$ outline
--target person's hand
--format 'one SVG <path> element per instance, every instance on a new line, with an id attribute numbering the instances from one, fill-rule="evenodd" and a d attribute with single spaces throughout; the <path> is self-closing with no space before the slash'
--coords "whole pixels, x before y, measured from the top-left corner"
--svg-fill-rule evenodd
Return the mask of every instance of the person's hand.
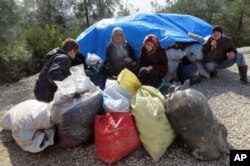
<path id="1" fill-rule="evenodd" d="M 148 66 L 146 69 L 147 73 L 149 73 L 149 71 L 153 69 L 153 66 Z"/>
<path id="2" fill-rule="evenodd" d="M 131 63 L 132 61 L 132 59 L 128 57 L 123 59 L 125 60 L 124 61 L 127 63 Z"/>
<path id="3" fill-rule="evenodd" d="M 229 52 L 228 54 L 227 52 L 227 57 L 229 60 L 233 60 L 235 57 L 235 53 L 233 52 Z"/>
<path id="4" fill-rule="evenodd" d="M 212 40 L 211 45 L 212 45 L 212 49 L 216 48 L 217 43 L 216 40 Z"/>

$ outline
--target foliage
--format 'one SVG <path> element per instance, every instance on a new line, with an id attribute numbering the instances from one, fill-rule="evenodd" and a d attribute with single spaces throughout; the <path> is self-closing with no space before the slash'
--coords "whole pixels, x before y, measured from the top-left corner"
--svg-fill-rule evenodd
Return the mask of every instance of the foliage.
<path id="1" fill-rule="evenodd" d="M 36 19 L 40 26 L 42 26 L 42 27 L 49 24 L 54 24 L 59 25 L 64 28 L 66 28 L 67 15 L 68 16 L 69 16 L 73 14 L 71 11 L 72 9 L 71 5 L 72 6 L 74 1 L 60 0 L 35 0 L 36 4 L 36 10 L 33 12 Z"/>
<path id="2" fill-rule="evenodd" d="M 250 1 L 246 0 L 239 0 L 235 1 L 232 1 L 228 2 L 226 6 L 223 10 L 222 14 L 220 18 L 221 21 L 220 22 L 223 26 L 226 32 L 236 41 L 238 47 L 239 46 L 250 45 L 250 22 L 249 20 L 250 16 L 250 12 L 248 9 L 249 4 L 250 6 Z"/>
<path id="3" fill-rule="evenodd" d="M 1 14 L 0 21 L 1 25 L 0 26 L 0 40 L 2 44 L 9 44 L 7 43 L 13 40 L 13 35 L 12 29 L 8 28 L 11 27 L 12 27 L 18 19 L 18 16 L 16 12 L 16 6 L 13 0 L 1 0 L 0 3 L 0 16 Z"/>
<path id="4" fill-rule="evenodd" d="M 20 40 L 21 37 L 22 39 L 22 33 L 17 32 L 19 31 L 21 32 L 18 22 L 21 18 L 18 12 L 18 7 L 15 2 L 14 0 L 1 0 L 0 3 L 0 16 L 1 14 L 0 21 L 1 22 L 0 29 L 1 32 L 0 37 L 0 42 L 1 40 L 0 47 L 0 83 L 17 81 L 18 80 L 23 77 L 26 76 L 25 70 L 26 70 L 27 63 L 30 56 L 30 52 L 26 49 L 26 46 L 24 41 Z"/>
<path id="5" fill-rule="evenodd" d="M 116 8 L 120 6 L 120 7 L 124 5 L 121 4 L 121 0 L 77 0 L 73 8 L 76 18 L 79 19 L 80 22 L 82 27 L 85 28 L 86 28 L 91 24 L 95 22 L 104 18 L 108 18 L 113 17 L 115 12 Z"/>
<path id="6" fill-rule="evenodd" d="M 125 2 L 120 4 L 119 6 L 119 10 L 117 14 L 119 16 L 128 16 L 132 14 L 130 13 L 134 13 L 140 9 L 135 9 L 133 5 L 132 4 L 128 4 L 128 0 L 125 0 Z"/>
<path id="7" fill-rule="evenodd" d="M 0 49 L 0 68 L 6 73 L 0 73 L 2 77 L 2 81 L 6 82 L 10 82 L 17 81 L 21 78 L 27 76 L 26 72 L 28 69 L 28 64 L 31 58 L 31 53 L 26 49 L 25 44 L 26 43 L 18 42 L 12 42 L 14 43 L 5 46 L 1 46 Z"/>
<path id="8" fill-rule="evenodd" d="M 29 49 L 32 50 L 32 60 L 29 65 L 30 69 L 29 74 L 37 72 L 41 69 L 44 62 L 44 56 L 52 49 L 56 47 L 60 47 L 61 46 L 61 42 L 64 40 L 65 36 L 61 33 L 61 29 L 59 26 L 55 25 L 45 25 L 44 29 L 39 26 L 32 26 L 28 29 L 27 34 L 27 41 Z"/>
<path id="9" fill-rule="evenodd" d="M 177 3 L 171 4 L 170 12 L 174 13 L 187 14 L 195 16 L 201 18 L 206 21 L 210 23 L 212 23 L 214 18 L 217 13 L 220 13 L 221 9 L 222 7 L 223 9 L 224 4 L 223 0 L 185 0 L 181 1 L 179 0 L 175 2 Z"/>
<path id="10" fill-rule="evenodd" d="M 222 26 L 226 35 L 232 37 L 235 42 L 236 42 L 238 47 L 248 45 L 250 45 L 250 18 L 250 12 L 247 8 L 250 4 L 250 0 L 239 0 L 235 1 L 231 0 L 176 0 L 175 3 L 170 4 L 169 11 L 173 13 L 190 14 L 198 17 L 208 22 L 213 25 L 218 25 Z"/>

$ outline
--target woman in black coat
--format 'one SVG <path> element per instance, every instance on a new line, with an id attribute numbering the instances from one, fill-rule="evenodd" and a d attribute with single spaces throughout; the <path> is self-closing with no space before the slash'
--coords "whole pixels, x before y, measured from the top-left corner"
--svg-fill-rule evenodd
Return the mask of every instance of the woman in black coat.
<path id="1" fill-rule="evenodd" d="M 126 68 L 137 74 L 137 65 L 135 56 L 133 51 L 129 44 L 125 39 L 125 36 L 122 29 L 119 27 L 117 27 L 113 29 L 111 37 L 111 41 L 106 48 L 106 64 L 109 78 L 110 77 L 117 77 L 121 71 L 125 68 Z"/>

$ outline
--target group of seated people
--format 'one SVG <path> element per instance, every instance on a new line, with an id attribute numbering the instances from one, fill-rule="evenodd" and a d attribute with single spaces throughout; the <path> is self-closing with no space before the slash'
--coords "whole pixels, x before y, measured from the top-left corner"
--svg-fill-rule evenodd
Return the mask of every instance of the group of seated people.
<path id="1" fill-rule="evenodd" d="M 168 61 L 165 48 L 161 47 L 158 38 L 152 34 L 147 35 L 144 40 L 138 60 L 126 39 L 122 28 L 117 27 L 112 30 L 110 43 L 106 46 L 106 58 L 104 63 L 105 69 L 103 73 L 106 78 L 116 78 L 123 69 L 126 68 L 133 72 L 139 79 L 143 85 L 148 85 L 157 88 L 161 85 L 163 79 L 168 71 Z M 57 88 L 54 82 L 56 80 L 61 81 L 70 74 L 69 70 L 71 66 L 83 63 L 85 70 L 87 70 L 87 65 L 85 61 L 85 57 L 79 52 L 79 46 L 74 39 L 66 39 L 63 43 L 61 48 L 56 48 L 48 53 L 45 58 L 45 62 L 35 86 L 34 92 L 37 99 L 42 101 L 49 102 L 53 100 L 53 96 Z M 245 84 L 248 84 L 247 75 L 247 67 L 243 55 L 237 51 L 231 39 L 223 34 L 223 30 L 220 26 L 216 26 L 212 29 L 211 36 L 203 45 L 202 51 L 203 51 L 203 62 L 205 67 L 212 77 L 216 76 L 217 72 L 217 69 L 221 69 L 226 68 L 236 63 L 239 69 L 240 81 Z"/>
<path id="2" fill-rule="evenodd" d="M 108 45 L 106 49 L 106 61 L 105 61 L 107 68 L 108 77 L 117 77 L 121 71 L 125 68 L 129 69 L 131 71 L 136 75 L 137 75 L 139 79 L 143 85 L 149 85 L 154 87 L 158 87 L 161 83 L 162 79 L 167 73 L 167 58 L 165 50 L 160 46 L 158 39 L 155 35 L 151 34 L 147 35 L 144 40 L 139 59 L 137 59 L 131 47 L 127 41 L 126 42 L 125 36 L 122 29 L 118 27 L 113 29 L 112 34 L 111 41 Z"/>

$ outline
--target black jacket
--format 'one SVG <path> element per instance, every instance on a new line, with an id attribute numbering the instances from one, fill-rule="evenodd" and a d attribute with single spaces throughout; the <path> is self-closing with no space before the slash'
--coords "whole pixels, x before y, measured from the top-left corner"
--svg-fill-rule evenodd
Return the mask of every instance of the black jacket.
<path id="1" fill-rule="evenodd" d="M 56 92 L 57 88 L 56 84 L 54 82 L 55 80 L 60 81 L 64 80 L 66 77 L 70 75 L 70 70 L 72 59 L 62 50 L 58 48 L 56 48 L 48 53 L 45 57 L 45 63 L 41 71 L 38 79 L 35 85 L 35 87 L 34 92 L 37 99 L 41 101 L 49 102 L 53 100 L 54 94 Z"/>
<path id="2" fill-rule="evenodd" d="M 72 61 L 71 65 L 74 66 L 82 64 L 84 65 L 84 69 L 86 70 L 87 69 L 87 65 L 86 62 L 85 57 L 82 53 L 78 52 L 76 55 L 75 59 L 73 60 Z"/>
<path id="3" fill-rule="evenodd" d="M 114 76 L 118 76 L 121 71 L 125 68 L 130 68 L 131 64 L 127 64 L 124 60 L 124 58 L 120 57 L 117 56 L 115 50 L 116 49 L 114 45 L 111 43 L 110 42 L 106 48 L 106 58 L 105 62 L 108 73 L 108 76 L 112 77 L 114 74 Z M 129 57 L 135 62 L 137 61 L 134 53 L 131 47 L 128 43 L 126 43 L 125 48 L 126 49 L 128 53 L 128 57 Z"/>

